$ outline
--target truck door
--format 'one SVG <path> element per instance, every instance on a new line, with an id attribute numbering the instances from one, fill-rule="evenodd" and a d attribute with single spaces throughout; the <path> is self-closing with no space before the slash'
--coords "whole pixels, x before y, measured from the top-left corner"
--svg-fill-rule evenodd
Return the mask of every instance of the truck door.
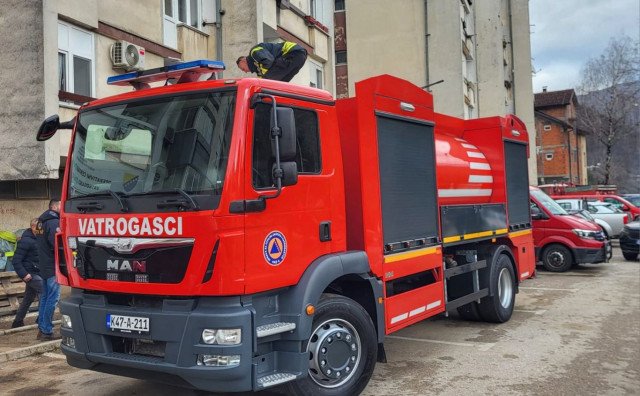
<path id="1" fill-rule="evenodd" d="M 296 161 L 299 181 L 295 185 L 283 187 L 280 196 L 266 200 L 266 210 L 246 213 L 245 253 L 246 263 L 245 269 L 246 293 L 255 292 L 295 284 L 308 265 L 319 256 L 332 252 L 331 224 L 332 220 L 332 191 L 334 171 L 328 163 L 323 163 L 320 136 L 320 126 L 327 115 L 310 104 L 306 107 L 300 105 L 298 99 L 293 106 L 292 99 L 277 97 L 278 105 L 293 108 L 296 125 L 297 139 Z M 249 125 L 252 130 L 248 135 L 246 158 L 251 168 L 245 172 L 245 196 L 249 199 L 254 199 L 261 195 L 274 195 L 276 191 L 272 177 L 272 167 L 274 163 L 271 146 L 270 127 L 271 103 L 258 103 L 249 113 Z M 323 238 L 321 230 L 324 224 L 327 237 Z M 334 190 L 334 194 L 343 192 Z"/>

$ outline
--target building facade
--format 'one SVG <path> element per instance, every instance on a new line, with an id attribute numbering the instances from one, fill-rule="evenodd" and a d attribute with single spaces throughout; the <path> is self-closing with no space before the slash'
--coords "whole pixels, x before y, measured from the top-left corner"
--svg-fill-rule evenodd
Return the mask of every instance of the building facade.
<path id="1" fill-rule="evenodd" d="M 328 0 L 54 0 L 4 0 L 0 17 L 0 39 L 6 51 L 0 63 L 0 95 L 2 102 L 0 109 L 1 166 L 0 175 L 0 212 L 3 216 L 0 229 L 13 230 L 27 227 L 29 220 L 44 210 L 50 198 L 60 196 L 62 189 L 61 179 L 70 145 L 70 131 L 62 130 L 47 142 L 36 142 L 35 133 L 46 116 L 58 113 L 61 121 L 73 119 L 80 105 L 91 100 L 128 91 L 132 88 L 106 85 L 107 77 L 133 70 L 151 69 L 180 61 L 210 59 L 223 60 L 228 68 L 217 77 L 231 78 L 252 77 L 238 69 L 235 64 L 237 57 L 248 54 L 251 47 L 260 42 L 294 41 L 306 48 L 309 54 L 307 63 L 290 83 L 315 86 L 334 93 L 333 2 Z M 125 56 L 135 56 L 134 66 L 122 67 Z M 136 50 L 127 53 L 128 47 Z"/>
<path id="2" fill-rule="evenodd" d="M 587 184 L 587 176 L 586 167 L 587 161 L 585 135 L 576 127 L 576 108 L 579 104 L 574 89 L 547 92 L 546 87 L 543 92 L 535 94 L 535 133 L 537 149 L 537 176 L 539 184 L 560 183 L 567 183 L 579 185 Z"/>
<path id="3" fill-rule="evenodd" d="M 407 80 L 434 93 L 434 111 L 465 119 L 509 114 L 516 114 L 525 124 L 529 132 L 530 150 L 529 176 L 531 184 L 536 184 L 536 166 L 529 23 L 528 0 L 457 1 L 425 0 L 409 0 L 398 2 L 382 0 L 357 1 L 353 0 L 335 0 L 336 92 L 337 97 L 353 96 L 355 82 L 378 74 L 391 74 Z"/>

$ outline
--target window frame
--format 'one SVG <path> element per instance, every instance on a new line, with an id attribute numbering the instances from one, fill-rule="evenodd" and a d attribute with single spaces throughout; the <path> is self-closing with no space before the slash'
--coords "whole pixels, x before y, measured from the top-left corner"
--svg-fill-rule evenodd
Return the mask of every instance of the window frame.
<path id="1" fill-rule="evenodd" d="M 191 10 L 191 0 L 169 0 L 171 4 L 172 15 L 170 17 L 166 12 L 166 2 L 162 0 L 162 18 L 163 40 L 163 44 L 177 49 L 177 28 L 180 26 L 186 26 L 204 33 L 203 30 L 203 9 L 202 0 L 196 0 L 196 5 L 197 9 L 196 14 L 196 26 L 193 25 Z M 180 20 L 180 5 L 183 1 L 185 5 L 185 21 Z M 175 44 L 172 36 L 172 41 L 168 42 L 166 39 L 168 32 L 175 36 Z M 171 32 L 167 31 L 171 28 Z M 173 26 L 169 26 L 170 23 Z"/>
<path id="2" fill-rule="evenodd" d="M 58 55 L 64 55 L 64 89 L 61 89 L 59 80 L 60 72 L 58 68 L 58 89 L 62 91 L 89 97 L 95 97 L 96 87 L 95 88 L 96 64 L 96 57 L 95 38 L 94 33 L 67 22 L 58 20 Z M 86 60 L 90 62 L 89 70 L 90 74 L 89 79 L 89 87 L 90 91 L 88 95 L 75 92 L 75 67 L 74 62 L 75 58 Z M 70 33 L 74 30 L 88 36 L 90 42 L 87 47 L 90 48 L 90 53 L 83 53 L 81 48 L 72 46 L 71 42 Z M 66 29 L 66 37 L 61 37 L 61 28 Z M 65 43 L 60 42 L 65 39 Z M 57 67 L 60 66 L 58 60 Z"/>
<path id="3" fill-rule="evenodd" d="M 323 65 L 309 58 L 308 57 L 308 61 L 310 69 L 310 77 L 309 86 L 320 89 L 324 89 L 324 77 L 325 77 Z M 318 75 L 321 76 L 320 80 L 320 84 L 318 84 Z M 315 82 L 315 85 L 311 85 Z"/>

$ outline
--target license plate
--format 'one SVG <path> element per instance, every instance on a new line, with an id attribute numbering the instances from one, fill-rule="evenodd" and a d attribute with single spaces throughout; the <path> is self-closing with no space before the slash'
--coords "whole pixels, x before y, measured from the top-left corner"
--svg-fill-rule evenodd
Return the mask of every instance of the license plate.
<path id="1" fill-rule="evenodd" d="M 150 330 L 150 322 L 149 318 L 140 317 L 136 317 L 117 315 L 108 314 L 106 318 L 106 325 L 109 329 L 118 331 L 132 333 L 130 332 L 144 333 L 148 333 Z"/>

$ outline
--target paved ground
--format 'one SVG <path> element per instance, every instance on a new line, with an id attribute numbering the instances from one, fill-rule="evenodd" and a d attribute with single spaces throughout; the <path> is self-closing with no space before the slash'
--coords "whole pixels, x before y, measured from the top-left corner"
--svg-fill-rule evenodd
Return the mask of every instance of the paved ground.
<path id="1" fill-rule="evenodd" d="M 377 365 L 372 380 L 363 395 L 547 395 L 640 395 L 640 263 L 623 261 L 618 247 L 614 247 L 614 259 L 609 264 L 581 266 L 567 273 L 557 274 L 539 271 L 537 278 L 523 283 L 516 300 L 516 309 L 511 320 L 501 325 L 465 322 L 453 315 L 449 318 L 437 317 L 417 324 L 390 335 L 385 343 L 388 363 Z M 0 391 L 6 395 L 138 395 L 142 394 L 169 395 L 200 395 L 204 394 L 163 385 L 75 369 L 67 366 L 63 356 L 54 351 L 6 362 L 0 362 Z M 24 335 L 8 334 L 0 336 L 0 354 L 14 343 L 21 346 L 22 338 L 34 340 L 36 330 L 28 330 Z M 260 395 L 282 394 L 271 391 Z"/>

